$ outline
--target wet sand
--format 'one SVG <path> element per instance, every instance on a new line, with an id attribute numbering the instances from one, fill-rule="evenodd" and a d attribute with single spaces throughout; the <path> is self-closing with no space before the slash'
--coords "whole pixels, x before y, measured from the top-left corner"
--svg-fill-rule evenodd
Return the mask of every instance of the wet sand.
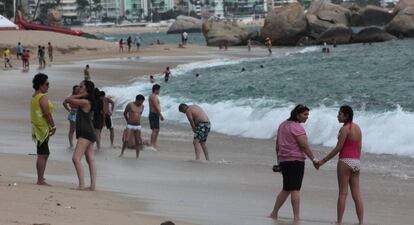
<path id="1" fill-rule="evenodd" d="M 49 98 L 54 102 L 56 109 L 54 116 L 58 129 L 50 144 L 52 150 L 51 161 L 46 171 L 46 177 L 55 187 L 40 187 L 30 184 L 35 182 L 34 158 L 26 154 L 34 153 L 35 148 L 30 138 L 30 125 L 28 108 L 31 93 L 31 81 L 36 69 L 24 74 L 20 70 L 0 71 L 1 101 L 0 121 L 2 125 L 0 151 L 6 153 L 15 153 L 20 155 L 0 155 L 4 163 L 0 163 L 2 195 L 8 196 L 8 202 L 17 201 L 16 206 L 1 210 L 0 215 L 5 224 L 13 222 L 18 217 L 27 200 L 33 204 L 26 207 L 27 218 L 18 222 L 22 224 L 51 221 L 57 224 L 72 224 L 66 208 L 54 208 L 55 201 L 48 199 L 50 191 L 61 194 L 52 198 L 62 202 L 60 195 L 67 197 L 63 206 L 69 205 L 81 198 L 98 214 L 111 217 L 111 213 L 128 218 L 138 212 L 146 215 L 163 216 L 177 220 L 187 221 L 198 224 L 213 225 L 253 224 L 260 225 L 291 224 L 292 217 L 290 203 L 286 202 L 280 213 L 280 220 L 276 221 L 266 218 L 273 206 L 276 195 L 281 189 L 282 183 L 281 175 L 273 173 L 271 169 L 275 159 L 274 141 L 232 137 L 214 133 L 210 135 L 208 143 L 212 162 L 194 162 L 191 130 L 173 122 L 166 121 L 161 124 L 160 147 L 158 152 L 144 151 L 137 160 L 133 151 L 126 151 L 124 158 L 118 158 L 121 143 L 120 136 L 125 125 L 122 118 L 122 105 L 118 105 L 114 116 L 116 144 L 117 148 L 109 149 L 108 132 L 103 130 L 103 151 L 97 152 L 98 178 L 98 192 L 92 194 L 70 190 L 77 182 L 74 170 L 70 163 L 72 150 L 67 150 L 67 141 L 66 136 L 68 125 L 61 102 L 70 92 L 72 85 L 79 83 L 83 76 L 82 72 L 83 66 L 88 62 L 91 66 L 92 78 L 99 87 L 130 84 L 131 80 L 146 79 L 146 75 L 162 72 L 165 66 L 174 66 L 182 63 L 212 58 L 224 53 L 211 48 L 195 47 L 187 52 L 172 51 L 178 55 L 171 54 L 165 57 L 163 48 L 153 51 L 156 57 L 134 56 L 111 60 L 95 60 L 86 59 L 80 62 L 65 63 L 47 68 L 45 72 L 50 78 L 50 87 Z M 367 165 L 375 160 L 383 160 L 388 158 L 374 159 L 378 156 L 365 155 L 361 177 L 361 184 L 366 214 L 365 218 L 366 224 L 412 224 L 412 212 L 411 207 L 414 203 L 414 190 L 413 179 L 399 179 Z M 301 224 L 334 224 L 336 213 L 337 185 L 334 160 L 319 171 L 314 170 L 308 160 L 301 198 Z M 357 221 L 351 196 L 349 196 L 344 220 L 349 224 L 353 224 Z M 85 224 L 96 224 L 85 208 L 78 208 L 76 216 Z M 111 196 L 119 202 L 102 209 L 97 201 L 113 201 L 106 199 L 100 199 L 100 195 Z M 148 139 L 150 135 L 146 118 L 143 118 L 143 138 Z M 312 146 L 318 151 L 317 155 L 322 158 L 326 149 L 319 146 Z M 36 194 L 29 192 L 23 195 L 25 189 L 38 191 L 43 198 L 35 198 Z M 232 49 L 225 54 L 236 56 L 243 53 Z M 46 207 L 44 211 L 29 210 L 42 204 Z M 152 224 L 142 222 L 141 217 L 132 217 L 138 224 Z M 102 191 L 113 191 L 117 193 L 123 193 L 126 198 Z M 120 204 L 129 201 L 137 207 Z M 128 220 L 116 224 L 131 224 Z M 121 212 L 130 209 L 125 216 Z M 39 218 L 34 221 L 26 221 L 31 218 Z M 17 186 L 6 186 L 17 182 Z M 54 213 L 62 215 L 54 217 Z"/>

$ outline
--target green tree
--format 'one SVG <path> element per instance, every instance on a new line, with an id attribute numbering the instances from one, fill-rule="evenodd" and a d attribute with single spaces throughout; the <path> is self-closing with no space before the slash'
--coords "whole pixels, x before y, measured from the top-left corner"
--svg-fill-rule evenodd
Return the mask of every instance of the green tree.
<path id="1" fill-rule="evenodd" d="M 379 0 L 367 0 L 367 4 L 370 5 L 381 6 L 381 1 Z"/>
<path id="2" fill-rule="evenodd" d="M 77 8 L 78 13 L 79 11 L 79 16 L 82 18 L 86 16 L 87 15 L 90 8 L 90 4 L 88 0 L 76 0 Z"/>

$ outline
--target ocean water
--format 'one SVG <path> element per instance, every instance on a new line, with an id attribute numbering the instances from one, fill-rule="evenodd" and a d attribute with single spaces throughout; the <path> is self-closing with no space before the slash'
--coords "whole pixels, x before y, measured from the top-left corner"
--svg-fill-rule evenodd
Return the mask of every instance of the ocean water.
<path id="1" fill-rule="evenodd" d="M 99 33 L 95 35 L 99 38 L 111 42 L 118 42 L 122 37 L 125 42 L 129 35 L 133 38 L 138 35 L 141 37 L 143 45 L 149 45 L 157 42 L 157 38 L 161 43 L 170 44 L 176 44 L 181 43 L 181 34 L 167 34 L 164 32 L 150 32 L 146 33 L 123 33 L 115 34 Z M 188 38 L 188 44 L 194 44 L 205 45 L 206 43 L 205 39 L 202 33 L 189 33 Z"/>
<path id="2" fill-rule="evenodd" d="M 180 65 L 172 70 L 173 78 L 167 83 L 162 82 L 162 73 L 157 78 L 162 87 L 160 99 L 165 117 L 171 122 L 186 124 L 186 119 L 177 111 L 179 103 L 200 104 L 208 114 L 212 123 L 212 130 L 223 134 L 262 139 L 274 138 L 278 124 L 287 118 L 295 104 L 302 103 L 311 108 L 310 117 L 304 126 L 308 133 L 310 143 L 331 147 L 336 144 L 337 133 L 341 125 L 336 118 L 339 105 L 348 104 L 355 110 L 354 121 L 361 126 L 363 133 L 363 152 L 414 156 L 414 126 L 414 90 L 414 52 L 408 47 L 414 44 L 413 40 L 366 44 L 343 45 L 333 48 L 330 54 L 322 54 L 319 46 L 291 48 L 280 53 L 275 49 L 275 53 L 271 57 L 255 58 L 242 58 L 226 57 Z M 109 94 L 115 96 L 119 102 L 124 104 L 134 98 L 137 93 L 150 94 L 152 85 L 146 80 L 138 80 L 127 85 L 106 88 Z M 196 73 L 200 74 L 199 78 L 194 77 Z"/>

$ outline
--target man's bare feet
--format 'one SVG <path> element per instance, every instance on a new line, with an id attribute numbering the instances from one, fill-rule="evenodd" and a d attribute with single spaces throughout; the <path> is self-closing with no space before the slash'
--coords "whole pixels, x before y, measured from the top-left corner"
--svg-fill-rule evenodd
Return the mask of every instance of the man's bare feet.
<path id="1" fill-rule="evenodd" d="M 52 186 L 46 182 L 45 182 L 44 178 L 43 180 L 37 182 L 37 185 L 50 186 Z"/>
<path id="2" fill-rule="evenodd" d="M 273 219 L 276 220 L 278 219 L 278 215 L 277 214 L 272 212 L 268 217 Z"/>

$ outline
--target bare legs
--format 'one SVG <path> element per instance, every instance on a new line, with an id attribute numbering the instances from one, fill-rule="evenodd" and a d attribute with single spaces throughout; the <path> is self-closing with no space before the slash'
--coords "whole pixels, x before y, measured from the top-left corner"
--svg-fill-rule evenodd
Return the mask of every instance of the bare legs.
<path id="1" fill-rule="evenodd" d="M 126 137 L 123 143 L 121 153 L 119 156 L 120 157 L 122 157 L 128 141 L 130 137 L 130 135 L 134 135 L 135 144 L 136 152 L 136 158 L 139 158 L 139 152 L 142 150 L 143 146 L 142 140 L 141 137 L 141 131 L 139 130 L 133 130 L 127 129 L 127 132 Z"/>
<path id="2" fill-rule="evenodd" d="M 158 147 L 157 144 L 157 140 L 159 132 L 159 129 L 152 129 L 151 138 L 151 146 L 154 146 L 152 147 L 156 148 Z"/>
<path id="3" fill-rule="evenodd" d="M 71 148 L 73 148 L 73 137 L 75 130 L 75 124 L 76 126 L 75 122 L 70 121 L 69 131 L 68 136 L 70 147 Z"/>
<path id="4" fill-rule="evenodd" d="M 44 173 L 45 171 L 48 158 L 48 155 L 38 155 L 37 157 L 36 166 L 38 179 L 37 182 L 38 185 L 45 185 L 49 186 L 50 185 L 45 182 Z"/>
<path id="5" fill-rule="evenodd" d="M 101 144 L 100 146 L 101 140 L 101 129 L 95 129 L 96 136 L 96 140 L 97 150 L 100 150 Z"/>
<path id="6" fill-rule="evenodd" d="M 112 128 L 109 129 L 110 133 L 110 139 L 111 147 L 114 147 L 114 129 Z"/>
<path id="7" fill-rule="evenodd" d="M 195 158 L 196 160 L 200 160 L 200 155 L 201 149 L 202 149 L 206 160 L 210 160 L 209 157 L 208 148 L 206 142 L 201 142 L 197 139 L 194 139 L 193 142 L 194 147 L 195 151 Z"/>
<path id="8" fill-rule="evenodd" d="M 81 190 L 89 190 L 94 191 L 96 188 L 96 168 L 94 154 L 93 143 L 88 140 L 83 138 L 79 138 L 74 151 L 73 155 L 72 160 L 74 164 L 77 174 L 79 180 L 79 184 L 78 189 Z M 91 185 L 87 188 L 85 188 L 84 177 L 83 169 L 82 167 L 81 160 L 83 156 L 84 154 L 89 167 Z"/>
<path id="9" fill-rule="evenodd" d="M 300 191 L 286 191 L 282 190 L 278 195 L 275 203 L 274 208 L 269 217 L 273 218 L 274 219 L 278 219 L 278 213 L 281 207 L 285 202 L 290 194 L 291 196 L 291 201 L 294 217 L 294 221 L 296 222 L 300 220 L 299 214 L 300 212 Z"/>
<path id="10" fill-rule="evenodd" d="M 342 225 L 343 215 L 345 210 L 346 200 L 348 192 L 348 185 L 350 186 L 353 199 L 355 203 L 356 211 L 358 217 L 359 223 L 361 225 L 363 224 L 363 216 L 364 212 L 363 208 L 363 204 L 360 191 L 359 182 L 359 172 L 353 172 L 351 168 L 344 163 L 340 161 L 338 163 L 338 167 L 337 171 L 338 181 L 339 193 L 337 207 L 337 223 Z"/>

